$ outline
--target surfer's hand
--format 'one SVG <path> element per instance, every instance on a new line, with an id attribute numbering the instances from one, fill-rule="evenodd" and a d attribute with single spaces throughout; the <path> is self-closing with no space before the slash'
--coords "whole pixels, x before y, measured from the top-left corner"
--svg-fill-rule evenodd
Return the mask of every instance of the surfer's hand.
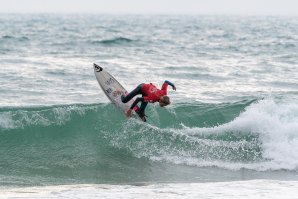
<path id="1" fill-rule="evenodd" d="M 129 109 L 126 113 L 127 118 L 128 117 L 131 117 L 132 113 L 132 109 Z"/>
<path id="2" fill-rule="evenodd" d="M 176 87 L 174 86 L 172 86 L 172 89 L 176 91 Z"/>

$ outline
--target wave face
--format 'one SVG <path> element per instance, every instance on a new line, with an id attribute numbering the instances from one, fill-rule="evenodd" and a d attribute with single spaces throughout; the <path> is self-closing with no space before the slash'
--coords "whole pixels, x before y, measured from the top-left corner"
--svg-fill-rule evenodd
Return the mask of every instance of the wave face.
<path id="1" fill-rule="evenodd" d="M 0 108 L 0 174 L 5 184 L 18 181 L 22 184 L 41 184 L 51 182 L 102 182 L 141 181 L 145 179 L 157 178 L 163 168 L 185 167 L 194 169 L 209 167 L 216 167 L 233 171 L 243 169 L 259 171 L 287 170 L 296 172 L 298 167 L 298 156 L 296 152 L 298 148 L 298 105 L 292 103 L 278 102 L 269 99 L 267 100 L 247 100 L 234 103 L 216 104 L 206 104 L 202 103 L 190 104 L 180 104 L 168 109 L 149 107 L 147 112 L 150 116 L 146 124 L 134 119 L 127 120 L 118 113 L 111 104 L 85 104 L 44 107 Z M 163 175 L 168 175 L 163 171 Z M 155 177 L 152 173 L 156 173 Z M 26 176 L 30 176 L 29 180 Z"/>

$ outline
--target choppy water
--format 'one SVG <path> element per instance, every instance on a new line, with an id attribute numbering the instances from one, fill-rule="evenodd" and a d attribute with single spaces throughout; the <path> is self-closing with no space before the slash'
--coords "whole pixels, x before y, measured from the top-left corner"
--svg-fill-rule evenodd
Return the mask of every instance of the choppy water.
<path id="1" fill-rule="evenodd" d="M 298 55 L 298 17 L 243 17 L 221 16 L 134 16 L 94 15 L 15 15 L 1 14 L 0 19 L 0 169 L 1 186 L 18 186 L 103 183 L 120 184 L 144 182 L 155 183 L 208 182 L 263 179 L 276 180 L 297 180 L 298 156 L 296 152 L 298 148 Z M 160 86 L 165 79 L 172 81 L 177 86 L 177 92 L 168 90 L 173 103 L 165 109 L 152 104 L 147 108 L 148 123 L 144 124 L 134 120 L 127 120 L 117 112 L 100 89 L 96 81 L 92 67 L 93 62 L 99 63 L 112 74 L 129 90 L 143 82 L 152 82 Z"/>

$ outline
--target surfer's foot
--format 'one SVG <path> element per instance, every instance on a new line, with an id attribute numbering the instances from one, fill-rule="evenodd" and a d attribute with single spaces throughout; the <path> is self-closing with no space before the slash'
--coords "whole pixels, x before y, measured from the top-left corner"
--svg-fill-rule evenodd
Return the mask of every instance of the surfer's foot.
<path id="1" fill-rule="evenodd" d="M 140 118 L 143 120 L 141 121 L 146 122 L 146 117 L 145 116 Z"/>
<path id="2" fill-rule="evenodd" d="M 146 115 L 144 114 L 145 113 L 138 110 L 140 109 L 136 110 L 136 112 L 139 116 L 143 122 L 146 122 Z"/>

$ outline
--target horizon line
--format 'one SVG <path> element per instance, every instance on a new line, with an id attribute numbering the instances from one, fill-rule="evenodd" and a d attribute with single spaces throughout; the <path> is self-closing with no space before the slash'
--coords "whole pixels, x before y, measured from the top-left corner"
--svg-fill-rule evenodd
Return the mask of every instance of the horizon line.
<path id="1" fill-rule="evenodd" d="M 122 12 L 118 13 L 114 12 L 92 12 L 94 11 L 89 12 L 85 11 L 81 12 L 63 12 L 59 11 L 55 12 L 53 11 L 39 12 L 26 12 L 28 11 L 22 12 L 14 12 L 16 11 L 10 12 L 6 12 L 8 11 L 2 12 L 0 10 L 0 15 L 3 14 L 15 14 L 13 15 L 22 14 L 20 15 L 24 14 L 39 15 L 46 14 L 67 15 L 115 15 L 113 16 L 122 15 L 135 15 L 152 16 L 156 15 L 157 16 L 165 15 L 166 16 L 266 16 L 270 17 L 271 16 L 292 17 L 298 17 L 298 13 L 296 14 L 287 14 L 267 13 L 262 13 L 264 14 L 256 13 L 183 13 L 163 12 L 155 12 L 157 13 L 150 12 L 146 13 L 132 12 Z"/>

